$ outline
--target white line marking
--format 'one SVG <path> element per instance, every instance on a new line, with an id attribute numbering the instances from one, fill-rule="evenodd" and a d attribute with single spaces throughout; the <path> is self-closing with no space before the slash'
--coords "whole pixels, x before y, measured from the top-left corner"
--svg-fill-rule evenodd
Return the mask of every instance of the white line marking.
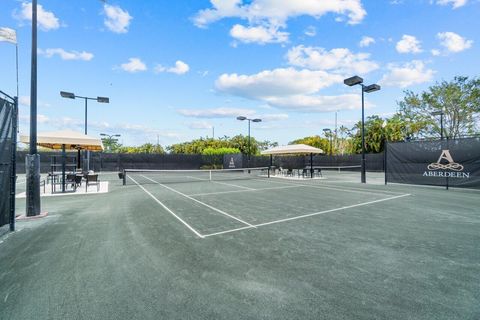
<path id="1" fill-rule="evenodd" d="M 385 191 L 373 190 L 366 190 L 351 188 L 352 189 L 347 189 L 335 187 L 327 186 L 314 185 L 310 184 L 293 183 L 274 181 L 269 181 L 272 183 L 288 185 L 299 185 L 314 188 L 325 189 L 342 191 L 346 192 L 370 194 L 375 193 L 381 195 L 397 195 L 400 193 L 396 192 Z"/>
<path id="2" fill-rule="evenodd" d="M 226 191 L 214 192 L 206 193 L 190 194 L 189 196 L 196 196 L 215 195 L 232 193 L 236 193 L 249 192 L 256 191 L 273 190 L 282 189 L 300 187 L 304 187 L 301 185 L 296 186 L 294 185 L 288 185 L 290 186 L 274 187 L 265 188 L 246 190 L 236 190 Z"/>
<path id="3" fill-rule="evenodd" d="M 209 180 L 196 177 L 188 176 L 191 178 L 203 181 L 206 181 L 215 183 L 223 185 L 231 186 L 248 190 L 257 190 L 252 188 L 251 188 L 229 183 L 221 182 L 213 180 Z"/>
<path id="4" fill-rule="evenodd" d="M 159 204 L 166 210 L 171 214 L 189 229 L 200 238 L 204 238 L 204 236 L 202 235 L 192 227 L 186 222 L 178 216 L 170 209 L 154 196 L 147 190 L 135 180 L 130 176 L 128 176 L 132 181 Z"/>
<path id="5" fill-rule="evenodd" d="M 167 186 L 156 181 L 143 175 L 140 175 L 143 177 L 167 189 L 183 196 L 191 200 L 207 207 L 215 211 L 231 218 L 251 227 L 255 227 L 254 226 L 247 222 L 243 221 L 243 220 L 225 212 L 221 210 L 203 202 L 185 194 L 168 186 Z"/>
<path id="6" fill-rule="evenodd" d="M 382 199 L 376 200 L 362 203 L 328 210 L 307 214 L 302 215 L 289 218 L 281 219 L 259 224 L 253 225 L 255 228 L 268 225 L 285 222 L 304 218 L 323 214 L 338 211 L 344 210 L 367 205 L 395 199 L 404 197 L 411 196 L 411 194 L 404 194 L 400 195 Z M 249 229 L 245 227 L 244 228 L 240 228 L 228 230 L 220 232 L 204 235 L 206 237 L 233 232 L 245 229 Z"/>

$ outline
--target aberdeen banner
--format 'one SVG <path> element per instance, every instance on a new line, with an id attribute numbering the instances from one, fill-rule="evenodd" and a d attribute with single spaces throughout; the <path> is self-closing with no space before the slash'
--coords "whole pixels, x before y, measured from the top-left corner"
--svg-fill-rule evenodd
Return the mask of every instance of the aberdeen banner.
<path id="1" fill-rule="evenodd" d="M 463 139 L 409 142 L 403 143 L 390 143 L 387 145 L 386 170 L 386 182 L 399 183 L 455 187 L 476 188 L 480 189 L 480 138 L 467 138 Z"/>

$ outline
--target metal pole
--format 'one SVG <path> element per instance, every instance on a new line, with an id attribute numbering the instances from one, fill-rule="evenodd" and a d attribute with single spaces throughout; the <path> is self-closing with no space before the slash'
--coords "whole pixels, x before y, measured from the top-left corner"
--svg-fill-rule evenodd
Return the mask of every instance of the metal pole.
<path id="1" fill-rule="evenodd" d="M 251 149 L 250 145 L 251 147 L 250 134 L 250 121 L 252 121 L 248 119 L 248 153 L 247 157 L 248 161 L 247 160 L 248 164 L 247 164 L 249 168 L 250 166 L 250 157 Z"/>
<path id="2" fill-rule="evenodd" d="M 35 216 L 40 214 L 41 207 L 40 198 L 40 157 L 37 152 L 37 0 L 32 0 L 32 36 L 31 59 L 31 76 L 30 99 L 30 129 L 29 150 L 29 154 L 26 158 L 27 181 L 26 216 Z"/>
<path id="3" fill-rule="evenodd" d="M 335 135 L 334 140 L 335 148 L 336 150 L 337 142 L 337 115 L 338 111 L 339 110 L 335 111 Z"/>
<path id="4" fill-rule="evenodd" d="M 365 137 L 364 118 L 364 86 L 363 84 L 361 85 L 362 91 L 362 134 L 361 132 L 362 138 L 361 137 L 362 143 L 362 153 L 361 172 L 361 183 L 366 183 L 366 169 L 365 164 L 366 166 L 365 159 Z"/>
<path id="5" fill-rule="evenodd" d="M 65 191 L 66 184 L 65 186 L 66 178 L 66 153 L 65 144 L 62 144 L 62 193 L 65 193 L 66 189 Z"/>
<path id="6" fill-rule="evenodd" d="M 88 99 L 89 98 L 85 97 L 85 126 L 84 131 L 86 136 L 88 132 L 87 129 L 87 123 L 88 105 Z M 86 157 L 87 171 L 89 171 L 90 167 L 90 157 L 89 150 L 86 150 Z"/>
<path id="7" fill-rule="evenodd" d="M 16 158 L 17 136 L 17 129 L 18 107 L 18 97 L 14 97 L 14 107 L 12 121 L 12 141 L 11 160 L 11 164 L 10 197 L 10 231 L 14 232 L 15 228 L 15 195 L 16 189 L 15 191 L 16 179 Z"/>
<path id="8" fill-rule="evenodd" d="M 441 140 L 443 140 L 443 111 L 441 114 Z"/>
<path id="9" fill-rule="evenodd" d="M 313 174 L 314 170 L 313 167 L 313 153 L 310 153 L 310 172 L 312 180 L 313 178 Z"/>
<path id="10" fill-rule="evenodd" d="M 387 168 L 387 154 L 388 142 L 386 138 L 385 137 L 384 152 L 384 182 L 386 186 L 387 184 Z"/>
<path id="11" fill-rule="evenodd" d="M 19 96 L 19 79 L 18 62 L 18 40 L 15 45 L 16 49 L 16 85 L 17 99 Z"/>

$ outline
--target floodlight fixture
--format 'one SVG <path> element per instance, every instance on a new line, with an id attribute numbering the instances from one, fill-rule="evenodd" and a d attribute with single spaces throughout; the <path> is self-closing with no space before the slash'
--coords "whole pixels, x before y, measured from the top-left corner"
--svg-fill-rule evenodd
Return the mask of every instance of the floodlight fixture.
<path id="1" fill-rule="evenodd" d="M 252 119 L 252 122 L 261 122 L 262 120 L 258 118 L 254 119 Z"/>
<path id="2" fill-rule="evenodd" d="M 70 92 L 61 91 L 60 94 L 63 98 L 75 99 L 75 94 Z"/>
<path id="3" fill-rule="evenodd" d="M 433 116 L 437 116 L 445 114 L 442 112 L 444 111 L 433 111 L 435 112 L 431 112 L 432 117 Z"/>
<path id="4" fill-rule="evenodd" d="M 361 123 L 362 151 L 362 159 L 361 166 L 362 164 L 361 175 L 361 182 L 366 184 L 366 159 L 365 152 L 366 154 L 365 141 L 365 122 L 364 117 L 365 119 L 364 102 L 364 92 L 369 93 L 374 92 L 380 90 L 380 86 L 376 84 L 372 84 L 367 86 L 363 85 L 363 78 L 358 76 L 354 76 L 344 80 L 344 84 L 350 86 L 360 85 L 362 88 L 362 96 L 361 94 L 362 102 L 362 119 Z"/>
<path id="5" fill-rule="evenodd" d="M 109 103 L 109 98 L 107 97 L 97 97 L 97 102 L 102 103 Z"/>
<path id="6" fill-rule="evenodd" d="M 344 84 L 350 86 L 358 85 L 363 83 L 363 78 L 362 78 L 358 76 L 355 76 L 348 78 L 344 80 Z"/>
<path id="7" fill-rule="evenodd" d="M 247 118 L 243 116 L 239 116 L 235 119 L 242 121 L 247 120 Z"/>
<path id="8" fill-rule="evenodd" d="M 363 91 L 367 93 L 376 92 L 374 91 L 378 91 L 382 88 L 379 85 L 375 84 L 370 84 L 372 85 L 365 86 L 363 87 Z"/>

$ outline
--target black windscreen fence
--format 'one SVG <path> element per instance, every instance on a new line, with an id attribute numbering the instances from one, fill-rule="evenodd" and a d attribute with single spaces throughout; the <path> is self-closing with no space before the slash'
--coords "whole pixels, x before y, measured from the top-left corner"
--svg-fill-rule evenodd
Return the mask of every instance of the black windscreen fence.
<path id="1" fill-rule="evenodd" d="M 423 141 L 403 143 L 389 143 L 387 146 L 387 167 L 386 176 L 387 182 L 452 187 L 459 187 L 480 189 L 480 138 L 466 138 L 464 139 L 429 141 Z"/>
<path id="2" fill-rule="evenodd" d="M 17 107 L 15 101 L 11 101 L 0 97 L 0 233 L 2 233 L 9 228 L 6 226 L 9 225 L 12 232 L 14 227 L 15 207 L 15 160 L 16 138 Z"/>

